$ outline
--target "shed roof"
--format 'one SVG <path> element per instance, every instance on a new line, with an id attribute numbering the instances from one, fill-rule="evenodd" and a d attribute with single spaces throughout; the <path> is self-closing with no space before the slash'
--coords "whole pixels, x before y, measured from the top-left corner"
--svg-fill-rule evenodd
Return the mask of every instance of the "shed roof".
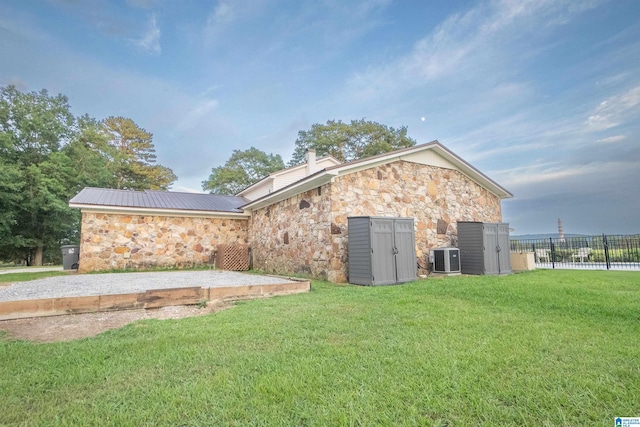
<path id="1" fill-rule="evenodd" d="M 69 206 L 79 208 L 102 207 L 136 208 L 147 209 L 202 211 L 233 213 L 244 213 L 240 207 L 249 201 L 241 196 L 233 196 L 209 194 L 176 192 L 152 190 L 136 191 L 86 187 L 70 200 Z"/>

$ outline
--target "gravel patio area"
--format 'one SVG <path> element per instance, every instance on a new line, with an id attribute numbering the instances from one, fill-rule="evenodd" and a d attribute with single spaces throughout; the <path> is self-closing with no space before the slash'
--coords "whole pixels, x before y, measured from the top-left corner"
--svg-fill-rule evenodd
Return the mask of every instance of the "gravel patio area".
<path id="1" fill-rule="evenodd" d="M 0 288 L 0 301 L 12 301 L 70 297 L 139 293 L 149 290 L 196 287 L 211 288 L 290 283 L 297 282 L 288 278 L 258 275 L 218 270 L 200 271 L 141 272 L 131 273 L 91 274 L 82 274 L 52 277 L 36 280 L 16 283 L 9 286 Z"/>

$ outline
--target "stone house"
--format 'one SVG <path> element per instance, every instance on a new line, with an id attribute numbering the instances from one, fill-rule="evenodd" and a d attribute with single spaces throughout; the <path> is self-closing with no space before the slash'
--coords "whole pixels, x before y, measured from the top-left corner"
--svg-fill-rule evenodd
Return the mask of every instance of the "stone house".
<path id="1" fill-rule="evenodd" d="M 309 152 L 305 164 L 277 172 L 242 191 L 237 196 L 199 195 L 165 192 L 124 192 L 141 195 L 148 194 L 145 207 L 124 206 L 121 200 L 110 206 L 95 199 L 90 203 L 82 197 L 84 191 L 114 192 L 118 190 L 85 189 L 70 201 L 70 206 L 82 209 L 82 239 L 80 253 L 81 271 L 88 271 L 127 261 L 129 266 L 164 265 L 181 265 L 207 262 L 216 245 L 223 243 L 247 243 L 252 247 L 253 268 L 273 273 L 286 274 L 302 273 L 336 282 L 348 281 L 347 220 L 349 216 L 397 216 L 414 218 L 417 263 L 421 272 L 427 272 L 429 249 L 456 244 L 456 221 L 502 222 L 501 199 L 512 197 L 509 192 L 437 142 L 428 143 L 342 164 L 331 156 L 316 159 L 313 151 Z M 197 211 L 189 203 L 171 208 L 156 206 L 149 195 L 167 199 L 177 198 L 210 200 Z"/>

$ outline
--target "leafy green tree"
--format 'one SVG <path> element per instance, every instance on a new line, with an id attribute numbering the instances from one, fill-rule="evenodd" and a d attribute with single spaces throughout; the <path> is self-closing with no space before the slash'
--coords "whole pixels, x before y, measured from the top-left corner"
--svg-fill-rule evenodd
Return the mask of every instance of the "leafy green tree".
<path id="1" fill-rule="evenodd" d="M 144 174 L 147 189 L 156 190 L 168 190 L 177 179 L 177 177 L 170 168 L 160 165 L 150 165 L 145 170 Z"/>
<path id="2" fill-rule="evenodd" d="M 0 156 L 3 160 L 0 173 L 8 180 L 1 187 L 5 220 L 1 226 L 7 238 L 0 243 L 0 252 L 4 254 L 11 252 L 13 258 L 20 256 L 30 264 L 38 265 L 42 263 L 44 249 L 62 238 L 66 226 L 64 218 L 72 214 L 67 205 L 69 191 L 65 186 L 70 169 L 62 167 L 62 163 L 67 163 L 68 159 L 60 150 L 63 144 L 67 143 L 74 134 L 74 118 L 71 113 L 67 98 L 62 95 L 50 96 L 45 89 L 38 92 L 22 93 L 13 86 L 0 88 Z"/>
<path id="3" fill-rule="evenodd" d="M 156 159 L 155 148 L 152 141 L 152 134 L 141 128 L 130 119 L 122 117 L 112 117 L 106 119 L 103 124 L 105 133 L 110 147 L 106 152 L 111 158 L 111 166 L 115 179 L 115 188 L 122 189 L 134 189 L 139 190 L 148 189 L 165 190 L 169 188 L 177 178 L 171 169 L 155 164 Z"/>
<path id="4" fill-rule="evenodd" d="M 75 172 L 73 162 L 63 152 L 56 152 L 51 154 L 42 163 L 28 165 L 23 172 L 24 186 L 23 191 L 24 199 L 20 206 L 21 210 L 16 226 L 27 244 L 23 249 L 24 258 L 32 265 L 42 265 L 44 250 L 59 251 L 59 246 L 72 230 L 76 213 L 68 205 L 68 201 L 71 197 L 69 185 Z"/>
<path id="5" fill-rule="evenodd" d="M 315 149 L 318 156 L 330 155 L 341 161 L 350 161 L 388 152 L 398 149 L 414 146 L 416 141 L 407 136 L 407 127 L 396 129 L 375 122 L 362 120 L 353 120 L 348 124 L 341 121 L 330 120 L 325 124 L 315 124 L 308 130 L 299 131 L 295 145 L 295 149 L 289 166 L 294 166 L 305 162 L 305 152 L 310 148 Z"/>
<path id="6" fill-rule="evenodd" d="M 71 178 L 70 185 L 72 196 L 85 187 L 93 187 L 116 188 L 116 178 L 113 172 L 111 147 L 101 122 L 85 114 L 77 119 L 76 132 L 71 141 L 61 149 L 73 163 L 75 172 Z"/>
<path id="7" fill-rule="evenodd" d="M 267 154 L 260 150 L 253 147 L 243 151 L 234 150 L 231 156 L 223 166 L 213 168 L 208 180 L 202 182 L 202 186 L 203 190 L 218 194 L 236 194 L 245 188 L 274 172 L 285 168 L 284 163 L 280 155 Z"/>
<path id="8" fill-rule="evenodd" d="M 51 96 L 44 89 L 39 92 L 22 93 L 13 86 L 8 86 L 0 89 L 0 153 L 4 159 L 24 165 L 31 164 L 37 164 L 44 160 L 49 153 L 59 151 L 62 145 L 68 141 L 73 133 L 74 118 L 71 113 L 67 98 L 63 95 Z"/>
<path id="9" fill-rule="evenodd" d="M 19 205 L 22 198 L 21 194 L 23 186 L 22 175 L 19 167 L 15 164 L 7 162 L 0 156 L 0 259 L 10 259 L 15 258 L 15 254 L 13 250 L 16 246 L 25 246 L 20 236 L 13 235 L 19 214 Z"/>

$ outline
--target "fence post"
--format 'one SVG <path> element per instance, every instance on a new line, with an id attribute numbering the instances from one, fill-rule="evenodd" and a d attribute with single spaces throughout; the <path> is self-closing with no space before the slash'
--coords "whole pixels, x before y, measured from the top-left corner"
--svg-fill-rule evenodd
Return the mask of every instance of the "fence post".
<path id="1" fill-rule="evenodd" d="M 555 246 L 553 242 L 552 238 L 549 238 L 550 242 L 550 250 L 551 254 L 552 268 L 555 269 Z"/>
<path id="2" fill-rule="evenodd" d="M 532 243 L 532 248 L 534 255 L 534 261 L 535 263 L 539 262 L 538 257 L 535 246 L 535 242 Z"/>
<path id="3" fill-rule="evenodd" d="M 607 270 L 609 270 L 611 266 L 610 263 L 609 251 L 607 239 L 605 234 L 603 232 L 603 242 L 605 257 L 606 264 Z"/>

